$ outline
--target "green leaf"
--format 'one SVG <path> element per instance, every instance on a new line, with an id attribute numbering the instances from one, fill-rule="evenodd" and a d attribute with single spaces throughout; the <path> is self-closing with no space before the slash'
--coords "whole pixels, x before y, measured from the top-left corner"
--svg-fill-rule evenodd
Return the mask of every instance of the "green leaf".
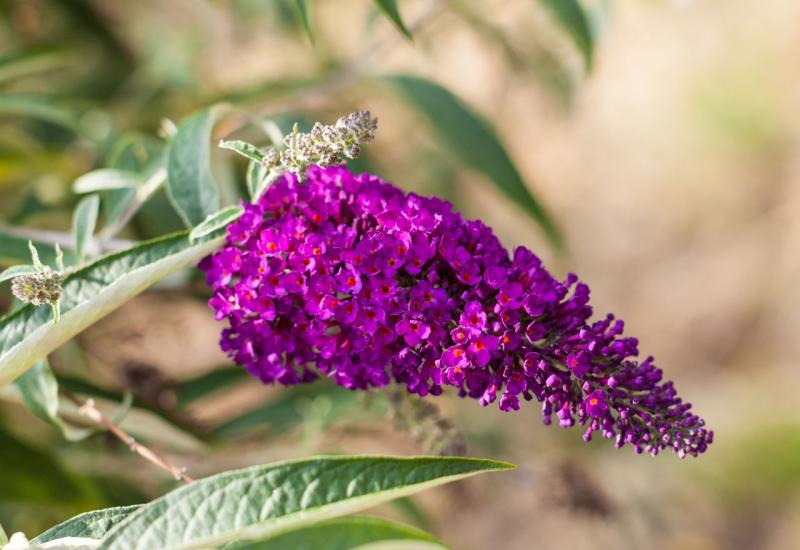
<path id="1" fill-rule="evenodd" d="M 295 10 L 303 28 L 311 43 L 314 44 L 314 36 L 311 21 L 311 15 L 309 3 L 309 0 L 295 0 L 294 3 Z"/>
<path id="2" fill-rule="evenodd" d="M 243 412 L 226 421 L 214 429 L 213 436 L 221 438 L 234 437 L 253 430 L 261 429 L 273 435 L 281 434 L 309 419 L 303 414 L 310 406 L 316 403 L 327 412 L 322 420 L 324 426 L 335 422 L 355 412 L 364 413 L 364 407 L 358 403 L 358 395 L 336 385 L 320 381 L 311 385 L 296 386 L 285 390 L 277 397 L 264 404 Z"/>
<path id="3" fill-rule="evenodd" d="M 40 120 L 55 124 L 77 132 L 80 124 L 77 115 L 73 112 L 55 104 L 52 98 L 43 96 L 1 93 L 0 98 L 0 114 L 19 116 Z"/>
<path id="4" fill-rule="evenodd" d="M 113 189 L 103 192 L 103 210 L 106 226 L 113 227 L 131 206 L 136 199 L 137 189 L 164 167 L 166 163 L 166 148 L 164 142 L 135 134 L 130 134 L 124 136 L 117 142 L 109 155 L 108 165 L 118 172 L 125 174 L 133 174 L 137 181 L 136 187 Z"/>
<path id="5" fill-rule="evenodd" d="M 0 57 L 0 82 L 5 82 L 38 73 L 47 71 L 65 65 L 70 59 L 69 55 L 66 51 L 37 49 L 18 52 Z"/>
<path id="6" fill-rule="evenodd" d="M 233 151 L 257 163 L 263 163 L 266 158 L 264 154 L 258 147 L 246 142 L 236 140 L 238 141 L 220 141 L 218 145 L 221 148 Z"/>
<path id="7" fill-rule="evenodd" d="M 198 239 L 225 227 L 240 217 L 244 211 L 243 207 L 239 205 L 235 205 L 224 208 L 217 212 L 208 216 L 203 222 L 195 227 L 189 234 L 189 240 L 194 241 Z"/>
<path id="8" fill-rule="evenodd" d="M 398 9 L 396 0 L 374 0 L 377 6 L 392 22 L 401 33 L 405 35 L 408 39 L 412 39 L 412 35 L 408 28 L 405 26 Z"/>
<path id="9" fill-rule="evenodd" d="M 281 462 L 218 474 L 179 488 L 137 510 L 112 530 L 103 541 L 104 550 L 142 550 L 146 549 L 179 550 L 216 546 L 236 540 L 259 539 L 291 529 L 354 512 L 397 498 L 481 473 L 512 468 L 511 464 L 468 458 L 423 457 L 409 458 L 354 456 L 342 457 L 328 456 Z"/>
<path id="10" fill-rule="evenodd" d="M 228 550 L 315 550 L 319 549 L 332 550 L 347 550 L 370 544 L 382 543 L 391 544 L 391 548 L 397 550 L 404 548 L 434 548 L 441 549 L 445 547 L 424 531 L 404 525 L 377 518 L 356 516 L 323 521 L 310 526 L 282 533 L 261 541 L 248 541 L 231 545 Z"/>
<path id="11" fill-rule="evenodd" d="M 0 319 L 0 387 L 11 382 L 51 351 L 159 280 L 181 268 L 196 262 L 216 248 L 222 241 L 222 234 L 211 234 L 195 242 L 188 241 L 188 231 L 145 242 L 135 247 L 105 256 L 68 275 L 64 281 L 61 302 L 61 321 L 52 324 L 49 309 L 35 307 L 29 304 Z"/>
<path id="12" fill-rule="evenodd" d="M 173 388 L 177 398 L 177 403 L 179 407 L 184 407 L 204 397 L 229 386 L 233 384 L 249 378 L 247 371 L 241 367 L 224 367 L 209 372 L 192 379 L 181 382 Z"/>
<path id="13" fill-rule="evenodd" d="M 80 194 L 116 189 L 135 189 L 141 186 L 143 182 L 139 175 L 133 172 L 122 170 L 106 168 L 91 171 L 77 178 L 73 184 L 73 192 Z"/>
<path id="14" fill-rule="evenodd" d="M 32 274 L 39 271 L 36 266 L 32 265 L 17 265 L 9 268 L 0 273 L 0 282 L 12 279 L 19 276 Z"/>
<path id="15" fill-rule="evenodd" d="M 121 403 L 113 419 L 114 420 L 128 413 L 129 408 L 133 414 L 149 413 L 156 416 L 166 424 L 153 427 L 149 432 L 142 432 L 144 436 L 152 437 L 153 433 L 159 438 L 170 440 L 176 434 L 185 437 L 190 437 L 195 440 L 203 441 L 208 439 L 207 434 L 196 426 L 191 420 L 179 415 L 174 415 L 150 401 L 134 397 L 130 392 L 121 392 L 99 387 L 88 381 L 57 373 L 56 378 L 59 386 L 71 392 L 93 397 L 114 403 Z M 132 426 L 133 430 L 137 430 L 138 426 Z"/>
<path id="16" fill-rule="evenodd" d="M 168 196 L 187 227 L 192 227 L 202 222 L 207 217 L 219 209 L 219 194 L 210 167 L 210 139 L 216 115 L 214 107 L 199 112 L 186 119 L 179 127 L 177 132 L 169 146 L 167 166 Z"/>
<path id="17" fill-rule="evenodd" d="M 23 234 L 23 230 L 18 228 L 0 227 L 0 265 L 29 264 L 31 261 L 31 255 L 28 247 L 29 237 Z M 52 267 L 56 267 L 54 248 L 52 246 L 37 240 L 34 238 L 33 243 L 37 248 L 43 263 Z M 69 250 L 64 250 L 64 261 L 69 265 L 75 262 L 74 254 Z"/>
<path id="18" fill-rule="evenodd" d="M 81 200 L 76 207 L 73 217 L 73 233 L 75 248 L 75 254 L 82 260 L 86 251 L 86 246 L 91 240 L 96 226 L 100 204 L 100 197 L 96 194 L 92 194 Z"/>
<path id="19" fill-rule="evenodd" d="M 434 82 L 406 75 L 388 77 L 405 99 L 428 119 L 433 130 L 445 148 L 465 165 L 484 174 L 511 200 L 526 211 L 540 225 L 551 242 L 560 249 L 562 240 L 554 222 L 541 204 L 530 192 L 493 127 L 481 116 L 450 92 Z"/>
<path id="20" fill-rule="evenodd" d="M 578 0 L 539 0 L 554 19 L 569 36 L 582 55 L 587 72 L 591 70 L 593 56 L 594 40 L 588 18 L 585 11 Z"/>
<path id="21" fill-rule="evenodd" d="M 268 182 L 269 171 L 264 165 L 259 162 L 251 161 L 248 165 L 246 180 L 249 195 L 253 202 L 259 197 L 264 190 Z"/>
<path id="22" fill-rule="evenodd" d="M 8 538 L 5 531 L 2 526 L 1 524 L 0 527 L 0 545 L 4 545 L 4 544 L 8 543 Z"/>
<path id="23" fill-rule="evenodd" d="M 116 507 L 93 511 L 81 514 L 65 521 L 49 529 L 32 540 L 31 544 L 42 544 L 56 539 L 68 537 L 78 537 L 98 539 L 102 539 L 113 527 L 139 508 L 138 504 L 132 506 Z"/>
<path id="24" fill-rule="evenodd" d="M 430 523 L 424 512 L 411 497 L 404 497 L 391 502 L 392 507 L 404 517 L 404 519 L 413 525 L 421 529 L 426 530 L 430 529 Z"/>
<path id="25" fill-rule="evenodd" d="M 64 423 L 58 415 L 59 409 L 58 383 L 46 360 L 39 360 L 33 366 L 18 378 L 14 383 L 19 391 L 25 405 L 29 411 L 42 420 L 56 426 L 67 440 L 78 441 L 85 439 L 92 434 L 94 430 L 75 428 Z"/>

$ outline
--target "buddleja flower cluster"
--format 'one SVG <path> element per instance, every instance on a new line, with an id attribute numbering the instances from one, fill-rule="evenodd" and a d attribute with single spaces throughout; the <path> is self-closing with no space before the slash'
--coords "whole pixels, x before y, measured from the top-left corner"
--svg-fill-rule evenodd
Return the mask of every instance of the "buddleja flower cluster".
<path id="1" fill-rule="evenodd" d="M 655 366 L 652 357 L 637 362 L 637 339 L 622 336 L 624 323 L 611 316 L 590 322 L 589 288 L 570 273 L 564 281 L 555 280 L 532 251 L 520 246 L 510 255 L 484 223 L 464 220 L 447 201 L 410 194 L 369 174 L 354 175 L 341 166 L 322 168 L 312 166 L 301 183 L 293 173 L 284 175 L 228 229 L 226 246 L 200 263 L 214 292 L 210 302 L 218 320 L 227 319 L 229 326 L 222 331 L 221 348 L 262 382 L 288 385 L 313 381 L 320 374 L 347 388 L 361 390 L 388 385 L 393 379 L 418 396 L 439 395 L 447 385 L 484 406 L 494 404 L 504 411 L 519 410 L 522 401 L 541 401 L 545 425 L 555 420 L 563 427 L 582 425 L 587 442 L 597 432 L 621 445 L 656 454 L 666 447 L 682 455 L 699 455 L 714 437 Z"/>

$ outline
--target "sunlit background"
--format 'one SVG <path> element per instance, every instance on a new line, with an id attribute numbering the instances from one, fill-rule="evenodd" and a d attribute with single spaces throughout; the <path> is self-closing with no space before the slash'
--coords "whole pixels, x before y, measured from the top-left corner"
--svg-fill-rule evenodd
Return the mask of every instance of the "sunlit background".
<path id="1" fill-rule="evenodd" d="M 311 1 L 312 44 L 291 1 L 235 0 L 6 0 L 0 3 L 0 264 L 27 262 L 23 227 L 68 232 L 74 203 L 73 180 L 89 170 L 118 163 L 120 156 L 146 154 L 167 119 L 177 122 L 199 108 L 226 101 L 235 114 L 215 128 L 215 139 L 229 134 L 267 145 L 257 121 L 273 119 L 285 130 L 293 120 L 330 122 L 356 108 L 368 108 L 381 119 L 378 136 L 358 165 L 406 189 L 445 196 L 469 217 L 481 217 L 508 247 L 527 245 L 560 277 L 573 270 L 591 285 L 596 313 L 615 312 L 627 326 L 717 434 L 715 444 L 700 459 L 640 456 L 600 439 L 584 445 L 580 431 L 543 426 L 535 403 L 509 415 L 449 396 L 436 402 L 468 442 L 469 454 L 513 461 L 519 470 L 451 486 L 382 510 L 388 515 L 428 528 L 454 548 L 477 549 L 499 544 L 506 550 L 538 548 L 794 549 L 800 539 L 800 337 L 800 75 L 800 3 L 790 0 L 729 1 L 649 0 L 585 2 L 595 46 L 589 71 L 584 52 L 540 1 L 526 0 L 407 0 L 398 3 L 414 41 L 409 41 L 366 0 Z M 65 390 L 103 398 L 109 412 L 129 389 L 136 400 L 123 425 L 197 477 L 229 468 L 323 452 L 417 454 L 426 451 L 417 429 L 398 429 L 385 417 L 386 399 L 321 388 L 285 391 L 237 375 L 217 348 L 218 325 L 205 305 L 207 290 L 188 272 L 133 300 L 50 357 Z M 81 442 L 66 442 L 58 431 L 11 401 L 0 404 L 0 522 L 9 530 L 36 532 L 81 510 L 150 500 L 177 483 L 131 454 L 120 442 L 99 434 Z M 386 76 L 406 73 L 441 84 L 493 127 L 531 192 L 555 221 L 565 244 L 560 251 L 531 215 L 457 154 L 458 120 L 444 131 Z M 164 194 L 149 201 L 119 238 L 136 241 L 182 228 Z M 214 170 L 225 201 L 234 202 L 242 193 L 246 165 L 229 153 L 214 151 Z M 0 308 L 12 307 L 8 284 L 1 284 Z"/>

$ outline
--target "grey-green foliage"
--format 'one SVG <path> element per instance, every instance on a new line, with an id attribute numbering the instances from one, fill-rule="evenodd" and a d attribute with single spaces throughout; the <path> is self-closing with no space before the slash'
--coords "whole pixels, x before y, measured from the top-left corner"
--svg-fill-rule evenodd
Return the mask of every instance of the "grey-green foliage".
<path id="1" fill-rule="evenodd" d="M 110 529 L 136 510 L 139 505 L 109 508 L 83 513 L 49 529 L 32 540 L 32 544 L 42 544 L 59 538 L 74 537 L 102 539 Z"/>
<path id="2" fill-rule="evenodd" d="M 298 17 L 303 28 L 311 43 L 314 44 L 314 34 L 311 19 L 311 11 L 310 0 L 292 0 Z"/>
<path id="3" fill-rule="evenodd" d="M 73 233 L 75 253 L 80 260 L 87 254 L 86 246 L 90 242 L 96 226 L 99 211 L 100 203 L 99 195 L 93 194 L 82 199 L 77 205 L 73 215 Z"/>
<path id="4" fill-rule="evenodd" d="M 37 361 L 76 334 L 112 311 L 165 276 L 197 261 L 217 247 L 223 238 L 220 233 L 213 233 L 190 243 L 187 231 L 144 243 L 106 256 L 66 276 L 62 287 L 63 295 L 60 301 L 62 316 L 60 322 L 52 324 L 49 310 L 28 304 L 0 319 L 0 387 L 14 380 Z"/>
<path id="5" fill-rule="evenodd" d="M 587 72 L 592 69 L 594 46 L 594 39 L 588 17 L 579 0 L 539 0 L 553 18 L 564 30 L 570 37 L 582 56 Z"/>
<path id="6" fill-rule="evenodd" d="M 225 550 L 283 550 L 287 549 L 298 550 L 347 550 L 372 544 L 383 543 L 385 548 L 397 550 L 404 548 L 426 549 L 441 549 L 445 547 L 436 541 L 433 537 L 419 529 L 377 518 L 354 516 L 323 521 L 309 526 L 279 534 L 266 540 L 235 543 L 225 547 Z"/>
<path id="7" fill-rule="evenodd" d="M 398 30 L 410 40 L 412 37 L 411 31 L 406 26 L 399 12 L 396 0 L 374 0 L 375 4 L 394 25 Z"/>
<path id="8" fill-rule="evenodd" d="M 327 456 L 275 463 L 222 473 L 186 485 L 138 509 L 110 531 L 100 546 L 105 550 L 183 550 L 212 547 L 238 540 L 263 540 L 286 531 L 357 511 L 429 488 L 482 473 L 512 468 L 508 463 L 468 458 L 421 457 Z"/>
<path id="9" fill-rule="evenodd" d="M 23 399 L 25 406 L 36 416 L 42 420 L 56 426 L 68 440 L 77 441 L 85 438 L 94 433 L 90 430 L 76 428 L 66 424 L 59 416 L 59 405 L 58 384 L 46 360 L 40 360 L 15 381 L 15 385 Z"/>
<path id="10" fill-rule="evenodd" d="M 192 230 L 189 235 L 189 240 L 193 241 L 205 236 L 218 230 L 222 229 L 240 217 L 245 210 L 239 205 L 235 205 L 224 208 L 217 212 L 210 215 L 201 223 Z"/>
<path id="11" fill-rule="evenodd" d="M 12 115 L 44 121 L 58 125 L 77 132 L 80 126 L 77 114 L 71 110 L 56 104 L 51 97 L 23 94 L 0 93 L 0 115 Z"/>
<path id="12" fill-rule="evenodd" d="M 179 127 L 169 146 L 167 166 L 168 194 L 175 208 L 187 227 L 192 227 L 204 221 L 206 217 L 219 210 L 219 193 L 211 171 L 210 163 L 211 151 L 210 138 L 217 112 L 216 108 L 210 108 L 194 114 L 184 121 Z"/>
<path id="13" fill-rule="evenodd" d="M 431 129 L 445 148 L 464 165 L 482 173 L 513 202 L 522 208 L 540 225 L 551 242 L 558 247 L 562 246 L 561 236 L 551 216 L 527 186 L 493 127 L 480 115 L 445 88 L 431 81 L 407 75 L 395 75 L 388 78 L 393 87 L 399 91 L 404 99 L 428 119 Z"/>

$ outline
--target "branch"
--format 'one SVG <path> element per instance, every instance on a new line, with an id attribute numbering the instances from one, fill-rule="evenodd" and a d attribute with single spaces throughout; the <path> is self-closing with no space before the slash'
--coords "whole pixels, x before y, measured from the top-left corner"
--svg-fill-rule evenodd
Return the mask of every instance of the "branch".
<path id="1" fill-rule="evenodd" d="M 96 407 L 93 399 L 89 399 L 84 403 L 64 391 L 67 398 L 71 400 L 75 405 L 79 407 L 79 413 L 88 418 L 97 424 L 105 428 L 129 447 L 131 451 L 137 453 L 146 460 L 166 471 L 173 477 L 186 483 L 190 483 L 194 480 L 187 475 L 185 467 L 178 467 L 172 464 L 167 460 L 149 448 L 137 442 L 135 438 L 119 427 L 101 413 Z"/>

